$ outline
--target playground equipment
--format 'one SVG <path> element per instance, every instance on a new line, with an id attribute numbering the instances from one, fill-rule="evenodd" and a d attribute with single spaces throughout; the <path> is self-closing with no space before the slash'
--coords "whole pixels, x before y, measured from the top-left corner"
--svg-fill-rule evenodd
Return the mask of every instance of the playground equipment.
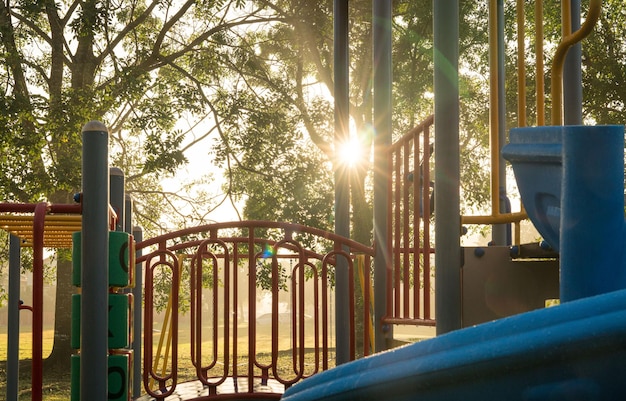
<path id="1" fill-rule="evenodd" d="M 561 305 L 515 316 L 457 331 L 429 340 L 351 363 L 321 374 L 302 383 L 287 391 L 283 399 L 288 401 L 357 399 L 374 400 L 384 398 L 398 400 L 420 399 L 429 400 L 456 399 L 491 399 L 548 400 L 577 398 L 610 400 L 623 398 L 623 385 L 619 379 L 626 371 L 623 359 L 626 354 L 626 266 L 622 249 L 625 241 L 623 165 L 624 131 L 622 126 L 594 127 L 539 127 L 551 133 L 561 130 L 563 139 L 562 162 L 562 196 L 559 204 L 562 215 L 560 233 L 561 255 Z M 538 180 L 542 177 L 523 170 L 543 166 L 543 160 L 528 155 L 528 148 L 513 145 L 513 150 L 508 150 L 515 169 L 524 172 L 522 179 Z M 522 197 L 537 200 L 537 191 L 522 191 Z"/>
<path id="2" fill-rule="evenodd" d="M 422 216 L 409 208 L 429 195 L 429 186 L 405 179 L 407 172 L 419 169 L 419 157 L 427 167 L 430 150 L 428 133 L 434 121 L 440 134 L 435 139 L 436 160 L 453 173 L 440 181 L 437 169 L 437 237 L 437 329 L 442 334 L 464 325 L 484 322 L 485 314 L 466 314 L 462 289 L 470 281 L 459 273 L 461 252 L 457 252 L 460 222 L 496 224 L 519 221 L 525 214 L 501 214 L 497 189 L 491 216 L 458 216 L 458 184 L 454 176 L 458 126 L 458 86 L 437 60 L 436 65 L 436 115 L 395 147 L 389 146 L 395 154 L 377 153 L 391 177 L 375 194 L 377 251 L 335 235 L 292 224 L 255 222 L 205 226 L 143 241 L 137 247 L 145 253 L 137 259 L 146 265 L 146 296 L 142 380 L 148 394 L 143 399 L 267 398 L 292 400 L 309 399 L 415 399 L 479 399 L 501 397 L 530 400 L 567 398 L 571 394 L 609 400 L 620 386 L 613 378 L 624 374 L 625 325 L 623 260 L 619 249 L 623 243 L 623 187 L 618 186 L 623 160 L 614 150 L 623 148 L 620 128 L 598 129 L 612 151 L 604 166 L 613 172 L 597 181 L 610 185 L 609 198 L 600 197 L 599 186 L 585 187 L 579 177 L 591 167 L 566 158 L 597 145 L 585 130 L 555 154 L 555 174 L 565 177 L 563 187 L 546 186 L 558 201 L 549 205 L 560 210 L 561 220 L 550 219 L 547 226 L 562 233 L 556 239 L 566 279 L 561 278 L 562 305 L 444 334 L 437 338 L 331 369 L 333 354 L 330 333 L 332 307 L 345 328 L 335 330 L 337 365 L 355 358 L 357 351 L 354 326 L 354 259 L 364 258 L 363 266 L 375 265 L 375 294 L 364 291 L 363 321 L 371 321 L 370 300 L 375 297 L 373 319 L 375 350 L 385 347 L 395 324 L 434 324 L 430 295 L 430 273 L 429 208 L 422 207 Z M 110 394 L 107 338 L 109 281 L 107 276 L 109 232 L 119 227 L 110 221 L 105 182 L 107 167 L 101 152 L 107 127 L 91 122 L 84 129 L 97 140 L 92 148 L 99 157 L 89 157 L 84 183 L 82 210 L 83 244 L 91 244 L 89 249 L 82 248 L 82 276 L 87 275 L 90 288 L 83 287 L 81 316 L 98 316 L 93 326 L 81 327 L 80 399 L 102 399 Z M 181 276 L 189 268 L 189 298 L 192 307 L 191 358 L 196 369 L 197 381 L 179 383 L 178 316 L 179 289 L 185 289 Z M 153 285 L 158 272 L 170 282 L 171 323 L 163 326 L 171 331 L 164 341 L 171 351 L 162 366 L 156 366 Z M 435 1 L 435 44 L 449 63 L 455 67 L 454 41 L 455 1 Z M 260 353 L 261 326 L 256 321 L 257 278 L 266 266 L 271 289 L 271 353 L 266 357 Z M 292 261 L 285 284 L 291 286 L 289 324 L 280 320 L 281 261 Z M 274 340 L 288 324 L 290 328 L 289 374 L 279 371 L 278 356 L 281 346 Z M 376 21 L 376 55 L 382 59 L 390 25 Z M 325 243 L 324 252 L 304 248 L 300 235 Z M 303 299 L 307 293 L 317 294 L 311 325 Z M 582 215 L 590 218 L 564 235 L 562 224 Z M 333 266 L 339 295 L 334 303 L 327 290 Z M 387 94 L 376 91 L 376 109 L 388 113 Z M 595 258 L 579 258 L 590 233 L 603 235 L 584 251 Z M 376 1 L 376 17 L 388 16 L 388 2 Z M 371 333 L 363 330 L 363 355 L 370 354 Z M 379 89 L 390 76 L 382 68 L 374 74 Z M 548 285 L 537 299 L 557 298 L 553 285 Z M 375 131 L 388 133 L 389 114 L 374 120 L 383 123 Z M 368 267 L 363 270 L 363 288 L 372 288 Z M 529 164 L 510 146 L 511 161 Z M 42 399 L 37 390 L 41 379 L 33 379 L 33 399 Z M 593 208 L 571 200 L 594 198 Z M 406 227 L 424 230 L 423 242 Z M 382 134 L 376 146 L 387 146 L 388 137 Z M 307 362 L 307 348 L 313 348 L 312 363 Z M 306 275 L 312 275 L 311 287 L 304 286 Z M 410 288 L 425 287 L 409 298 Z M 536 135 L 543 140 L 551 135 L 541 131 Z M 431 169 L 422 169 L 425 184 Z M 559 281 L 551 269 L 550 284 Z M 524 202 L 529 204 L 527 190 L 522 189 Z M 246 335 L 245 347 L 236 341 Z M 546 273 L 530 273 L 543 280 Z M 338 221 L 345 217 L 337 207 Z M 535 303 L 518 312 L 538 307 Z M 496 9 L 497 2 L 490 2 L 490 9 Z M 346 229 L 339 223 L 337 234 Z M 599 261 L 596 255 L 610 255 Z M 539 146 L 532 145 L 537 156 Z M 31 232 L 45 232 L 45 227 Z"/>
<path id="3" fill-rule="evenodd" d="M 29 310 L 32 314 L 32 348 L 31 383 L 33 390 L 33 399 L 41 399 L 43 378 L 42 365 L 43 299 L 43 247 L 58 248 L 70 247 L 71 241 L 71 233 L 80 227 L 80 205 L 50 205 L 46 203 L 30 204 L 12 204 L 2 203 L 0 207 L 2 227 L 11 233 L 9 271 L 9 318 L 7 334 L 7 399 L 16 399 L 19 367 L 19 362 L 17 353 L 19 341 L 19 315 L 21 310 Z M 32 305 L 20 305 L 19 285 L 20 269 L 20 249 L 23 245 L 33 247 L 33 296 Z"/>
<path id="4" fill-rule="evenodd" d="M 560 252 L 561 264 L 560 291 L 561 305 L 527 313 L 444 334 L 436 338 L 353 362 L 320 374 L 289 389 L 282 398 L 287 401 L 360 399 L 365 400 L 390 399 L 398 400 L 497 399 L 529 400 L 582 399 L 623 399 L 623 385 L 618 378 L 626 373 L 622 359 L 626 354 L 626 268 L 624 260 L 624 127 L 555 126 L 513 130 L 510 143 L 503 152 L 513 165 L 524 203 L 529 206 L 529 213 L 540 231 Z M 559 47 L 559 59 L 574 42 L 585 36 L 597 18 L 601 2 L 591 1 L 588 19 L 582 29 L 572 34 L 567 28 L 563 45 Z M 458 1 L 435 2 L 436 46 L 438 25 L 445 21 L 446 30 L 458 21 Z M 561 121 L 560 94 L 557 90 L 558 101 L 554 99 L 556 120 Z M 490 2 L 490 10 L 495 11 L 498 2 Z M 500 220 L 494 214 L 489 220 Z"/>

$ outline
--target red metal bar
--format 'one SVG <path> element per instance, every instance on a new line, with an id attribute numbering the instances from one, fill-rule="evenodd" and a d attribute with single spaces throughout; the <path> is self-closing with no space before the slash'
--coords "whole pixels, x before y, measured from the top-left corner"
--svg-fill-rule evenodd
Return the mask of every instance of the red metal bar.
<path id="1" fill-rule="evenodd" d="M 239 248 L 238 243 L 233 243 L 233 282 L 232 286 L 233 290 L 233 323 L 234 327 L 233 332 L 233 376 L 238 377 L 238 342 L 239 304 L 238 299 L 239 295 L 238 284 Z"/>
<path id="2" fill-rule="evenodd" d="M 39 203 L 34 204 L 26 203 L 0 203 L 0 213 L 34 213 Z M 46 204 L 48 213 L 71 214 L 81 214 L 82 210 L 82 205 L 78 203 L 76 204 Z"/>
<path id="3" fill-rule="evenodd" d="M 355 291 L 354 268 L 353 259 L 344 251 L 342 251 L 344 257 L 348 260 L 349 276 L 349 295 L 350 303 L 349 307 L 350 329 L 351 336 L 350 337 L 350 356 L 351 360 L 354 360 L 356 356 L 356 343 L 355 339 L 356 335 L 355 308 Z"/>
<path id="4" fill-rule="evenodd" d="M 32 317 L 32 365 L 31 378 L 32 388 L 31 399 L 38 401 L 42 399 L 43 379 L 43 347 L 42 343 L 43 323 L 43 254 L 44 238 L 45 216 L 48 210 L 48 203 L 38 203 L 35 207 L 33 221 L 33 306 Z"/>
<path id="5" fill-rule="evenodd" d="M 149 395 L 159 400 L 164 399 L 174 393 L 177 384 L 178 358 L 178 306 L 180 282 L 180 274 L 178 260 L 172 252 L 161 249 L 149 255 L 145 271 L 144 343 L 144 370 L 143 374 L 144 388 Z M 153 366 L 154 346 L 153 330 L 154 320 L 154 270 L 160 266 L 164 266 L 170 269 L 172 286 L 170 295 L 172 304 L 171 325 L 172 338 L 171 342 L 172 356 L 169 374 L 162 375 L 154 370 Z M 158 385 L 157 391 L 150 388 L 150 379 L 155 379 Z M 158 261 L 152 264 L 152 259 L 158 257 Z"/>
<path id="6" fill-rule="evenodd" d="M 321 285 L 322 299 L 323 304 L 322 309 L 322 359 L 322 366 L 323 370 L 327 370 L 329 366 L 328 363 L 329 358 L 328 319 L 328 308 L 327 306 L 329 302 L 328 279 L 328 262 L 325 256 L 322 260 L 322 281 Z"/>
<path id="7" fill-rule="evenodd" d="M 248 220 L 246 221 L 237 221 L 220 223 L 216 223 L 193 227 L 172 232 L 143 241 L 137 245 L 137 250 L 143 249 L 163 241 L 168 241 L 185 237 L 193 234 L 204 233 L 216 233 L 211 235 L 218 236 L 217 232 L 221 230 L 244 229 L 250 230 L 258 227 L 266 229 L 282 229 L 286 231 L 308 234 L 331 241 L 339 243 L 348 248 L 353 252 L 360 252 L 370 254 L 373 252 L 372 247 L 346 238 L 325 230 L 292 223 L 260 220 Z M 242 242 L 250 242 L 255 243 L 254 235 L 250 236 L 236 237 Z M 137 262 L 145 261 L 145 256 L 137 260 Z M 220 237 L 222 240 L 226 241 L 226 237 Z"/>
<path id="8" fill-rule="evenodd" d="M 412 318 L 419 316 L 420 304 L 420 298 L 419 294 L 421 286 L 420 271 L 420 253 L 416 251 L 419 247 L 421 242 L 420 231 L 420 225 L 421 217 L 418 209 L 419 205 L 425 219 L 425 211 L 427 207 L 424 201 L 427 199 L 422 196 L 424 187 L 426 187 L 426 180 L 423 174 L 423 170 L 425 162 L 419 163 L 420 147 L 419 135 L 416 135 L 413 140 L 413 171 L 419 172 L 419 181 L 420 185 L 416 185 L 415 174 L 413 184 L 413 198 L 414 202 L 413 219 L 412 225 L 414 238 L 413 243 L 414 248 L 412 253 L 413 261 L 413 289 L 414 293 L 413 300 L 413 311 Z"/>
<path id="9" fill-rule="evenodd" d="M 298 330 L 299 346 L 299 370 L 298 379 L 304 378 L 305 373 L 304 369 L 305 363 L 305 353 L 306 349 L 305 338 L 305 266 L 306 262 L 304 258 L 304 253 L 302 250 L 299 255 L 299 260 L 297 265 L 298 269 L 298 311 L 298 326 L 294 327 L 294 331 Z"/>
<path id="10" fill-rule="evenodd" d="M 249 296 L 248 307 L 248 352 L 251 357 L 248 363 L 248 392 L 252 392 L 254 384 L 254 364 L 256 356 L 256 259 L 254 246 L 255 244 L 255 237 L 254 228 L 248 228 L 248 270 L 249 274 L 248 285 L 248 292 Z M 272 321 L 272 333 L 274 330 L 274 321 Z"/>
<path id="11" fill-rule="evenodd" d="M 399 182 L 403 193 L 402 210 L 402 242 L 404 249 L 409 248 L 411 243 L 410 234 L 410 194 L 410 190 L 407 177 L 410 173 L 410 146 L 412 141 L 406 141 L 403 147 L 403 179 Z M 403 253 L 403 267 L 402 272 L 403 286 L 402 290 L 403 306 L 402 314 L 404 318 L 409 317 L 409 308 L 410 278 L 410 253 L 406 249 Z M 419 176 L 415 176 L 419 174 L 418 169 L 413 169 L 413 186 L 418 185 Z M 414 202 L 414 209 L 418 209 L 417 202 Z M 413 234 L 419 237 L 419 230 Z M 419 210 L 414 210 L 414 213 L 419 213 Z M 412 156 L 417 157 L 417 155 Z"/>
<path id="12" fill-rule="evenodd" d="M 388 183 L 388 189 L 387 203 L 388 207 L 387 218 L 387 230 L 388 234 L 387 243 L 383 245 L 386 246 L 386 251 L 389 259 L 394 254 L 394 258 L 391 264 L 387 266 L 386 287 L 386 311 L 385 316 L 393 316 L 393 267 L 395 263 L 394 241 L 393 236 L 394 231 L 393 226 L 394 222 L 393 215 L 393 175 L 391 172 L 394 171 L 393 162 L 394 164 L 394 152 L 389 151 L 387 156 L 388 162 L 388 167 L 390 171 L 387 175 Z"/>
<path id="13" fill-rule="evenodd" d="M 313 293 L 315 309 L 314 310 L 314 341 L 315 363 L 314 373 L 319 372 L 319 361 L 320 355 L 319 348 L 319 325 L 318 312 L 320 304 L 319 289 L 319 277 L 318 272 L 314 265 L 307 261 L 307 266 L 311 269 L 313 276 L 314 291 Z"/>
<path id="14" fill-rule="evenodd" d="M 365 255 L 364 259 L 363 274 L 364 278 L 363 283 L 364 292 L 363 290 L 363 302 L 364 306 L 363 310 L 364 334 L 363 338 L 364 350 L 364 356 L 370 355 L 370 344 L 371 340 L 370 335 L 371 314 L 370 309 L 371 302 L 370 291 L 370 264 L 371 262 L 369 256 Z"/>
<path id="15" fill-rule="evenodd" d="M 400 168 L 401 164 L 401 147 L 395 154 L 395 192 L 395 198 L 393 203 L 394 215 L 393 251 L 394 259 L 393 257 L 394 263 L 393 271 L 396 273 L 393 275 L 394 289 L 394 305 L 393 316 L 398 316 L 400 309 L 400 286 L 401 282 L 400 277 L 400 273 L 398 270 L 401 265 L 401 260 L 400 249 L 402 245 L 401 240 L 401 183 L 403 179 Z"/>
<path id="16" fill-rule="evenodd" d="M 425 203 L 428 200 L 428 207 L 424 202 L 423 226 L 423 242 L 421 254 L 423 258 L 423 304 L 424 310 L 423 315 L 426 320 L 431 318 L 430 310 L 431 306 L 430 297 L 431 290 L 430 277 L 430 253 L 435 251 L 430 247 L 430 161 L 431 157 L 430 142 L 430 129 L 431 125 L 424 126 L 423 142 L 423 164 L 424 168 L 423 173 L 424 177 L 423 194 L 422 198 Z"/>

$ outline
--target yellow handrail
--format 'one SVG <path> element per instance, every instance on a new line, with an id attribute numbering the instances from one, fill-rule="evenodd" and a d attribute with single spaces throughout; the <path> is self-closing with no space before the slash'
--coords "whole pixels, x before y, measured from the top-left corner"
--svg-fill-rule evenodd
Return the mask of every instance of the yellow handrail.
<path id="1" fill-rule="evenodd" d="M 489 0 L 490 88 L 490 126 L 491 164 L 492 168 L 491 183 L 492 213 L 486 216 L 461 216 L 461 224 L 491 224 L 516 223 L 515 232 L 518 239 L 520 228 L 518 223 L 528 217 L 523 209 L 516 213 L 500 213 L 499 188 L 499 139 L 498 135 L 499 127 L 498 115 L 499 111 L 497 82 L 498 72 L 497 16 L 497 0 Z M 600 17 L 602 0 L 590 0 L 589 9 L 586 20 L 577 32 L 571 33 L 571 9 L 569 0 L 562 0 L 562 29 L 563 39 L 557 48 L 552 65 L 552 125 L 560 125 L 562 121 L 562 81 L 564 61 L 568 49 L 588 36 Z M 543 18 L 543 0 L 536 0 L 535 6 L 536 91 L 537 126 L 545 125 L 544 73 Z M 518 119 L 520 127 L 526 126 L 525 73 L 524 41 L 522 36 L 524 23 L 524 0 L 517 0 L 518 46 Z"/>
<path id="2" fill-rule="evenodd" d="M 575 32 L 564 37 L 557 48 L 553 59 L 551 85 L 552 85 L 551 95 L 552 99 L 552 125 L 562 125 L 562 86 L 563 68 L 566 54 L 570 47 L 584 39 L 591 33 L 601 14 L 602 0 L 590 0 L 589 8 L 586 19 L 582 26 Z"/>

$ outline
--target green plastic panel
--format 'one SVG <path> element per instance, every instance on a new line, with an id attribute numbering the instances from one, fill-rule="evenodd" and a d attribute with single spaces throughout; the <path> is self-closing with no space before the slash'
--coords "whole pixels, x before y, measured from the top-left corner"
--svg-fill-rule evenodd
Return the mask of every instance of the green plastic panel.
<path id="1" fill-rule="evenodd" d="M 109 234 L 109 286 L 114 287 L 127 287 L 132 285 L 132 271 L 128 268 L 134 265 L 134 249 L 132 236 L 125 232 L 111 231 Z M 72 273 L 72 284 L 77 287 L 81 287 L 81 244 L 82 232 L 75 232 L 72 236 L 73 240 L 72 259 L 73 270 Z"/>
<path id="2" fill-rule="evenodd" d="M 128 294 L 109 294 L 109 309 L 108 328 L 109 326 L 108 345 L 108 349 L 121 349 L 130 347 L 129 323 L 129 308 L 130 302 Z M 80 349 L 80 336 L 81 294 L 74 294 L 72 297 L 72 322 L 71 345 L 73 349 Z"/>
<path id="3" fill-rule="evenodd" d="M 130 358 L 129 354 L 117 354 L 108 356 L 108 392 L 107 399 L 111 401 L 127 401 L 131 399 L 130 388 L 130 378 L 129 373 L 130 369 Z M 71 401 L 80 401 L 80 355 L 76 354 L 71 356 Z"/>

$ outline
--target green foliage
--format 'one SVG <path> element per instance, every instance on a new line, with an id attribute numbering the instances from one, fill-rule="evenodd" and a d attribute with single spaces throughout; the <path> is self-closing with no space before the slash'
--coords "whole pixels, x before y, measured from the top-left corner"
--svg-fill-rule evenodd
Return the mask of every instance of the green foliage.
<path id="1" fill-rule="evenodd" d="M 600 21 L 589 38 L 583 43 L 583 79 L 585 86 L 583 97 L 584 114 L 587 120 L 600 124 L 622 124 L 626 119 L 626 88 L 623 84 L 626 79 L 626 41 L 623 34 L 626 29 L 626 5 L 620 1 L 611 0 L 603 2 L 603 11 Z"/>

